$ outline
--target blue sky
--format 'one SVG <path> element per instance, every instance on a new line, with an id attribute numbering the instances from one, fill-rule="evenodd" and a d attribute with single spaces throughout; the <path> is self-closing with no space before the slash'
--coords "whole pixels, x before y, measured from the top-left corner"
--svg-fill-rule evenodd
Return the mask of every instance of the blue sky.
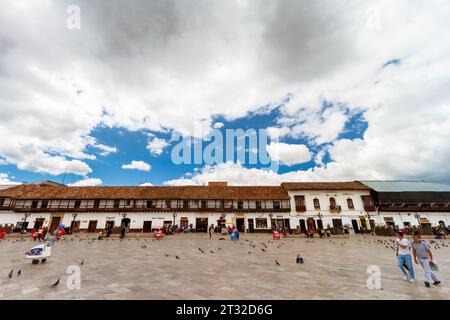
<path id="1" fill-rule="evenodd" d="M 175 142 L 168 146 L 161 155 L 154 155 L 146 148 L 149 134 L 149 130 L 130 131 L 124 128 L 110 128 L 102 126 L 96 128 L 91 132 L 91 136 L 96 138 L 98 143 L 117 148 L 117 152 L 104 156 L 99 156 L 94 160 L 84 160 L 94 170 L 89 176 L 101 179 L 104 185 L 140 185 L 146 183 L 151 183 L 155 185 L 162 185 L 169 180 L 176 179 L 203 167 L 206 163 L 196 164 L 185 164 L 175 165 L 171 159 L 171 150 Z M 222 123 L 223 127 L 219 130 L 225 134 L 225 129 L 252 129 L 259 130 L 277 125 L 277 120 L 280 116 L 280 106 L 272 109 L 268 112 L 252 112 L 245 117 L 229 121 L 221 116 L 214 117 L 214 123 Z M 1 169 L 16 181 L 30 182 L 40 180 L 49 180 L 69 184 L 80 180 L 79 176 L 70 173 L 66 174 L 52 175 L 20 170 L 15 165 L 4 165 Z M 339 138 L 351 139 L 362 138 L 367 126 L 362 113 L 357 113 L 351 116 L 340 134 Z M 309 162 L 288 166 L 281 163 L 277 172 L 281 174 L 292 171 L 303 170 L 315 167 L 314 157 Z M 316 146 L 310 143 L 305 137 L 301 138 L 284 137 L 282 141 L 288 144 L 304 144 L 315 154 L 327 145 Z M 140 170 L 124 170 L 121 165 L 130 164 L 132 160 L 143 161 L 151 165 L 151 170 L 147 172 Z M 150 133 L 161 139 L 170 141 L 171 133 Z M 258 163 L 257 165 L 243 164 L 246 168 L 264 168 L 268 166 Z M 324 156 L 324 163 L 330 162 L 329 156 Z M 94 152 L 93 148 L 88 148 L 88 152 Z M 323 110 L 328 107 L 324 103 Z"/>

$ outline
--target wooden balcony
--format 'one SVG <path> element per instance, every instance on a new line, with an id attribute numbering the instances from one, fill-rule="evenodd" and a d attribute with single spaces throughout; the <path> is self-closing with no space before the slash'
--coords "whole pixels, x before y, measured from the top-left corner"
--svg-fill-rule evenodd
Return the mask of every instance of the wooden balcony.
<path id="1" fill-rule="evenodd" d="M 208 212 L 231 213 L 241 212 L 245 213 L 258 212 L 290 212 L 290 207 L 278 208 L 244 208 L 240 209 L 236 208 L 222 208 L 218 207 L 196 208 L 190 208 L 182 207 L 178 208 L 158 207 L 134 206 L 128 207 L 100 207 L 96 208 L 92 207 L 81 207 L 77 208 L 64 206 L 62 207 L 34 208 L 28 207 L 11 207 L 7 209 L 17 212 L 34 212 L 39 213 L 50 212 L 48 213 L 57 212 L 76 212 L 80 213 L 85 212 Z"/>
<path id="2" fill-rule="evenodd" d="M 296 211 L 299 212 L 305 212 L 306 210 L 306 206 L 296 206 Z"/>
<path id="3" fill-rule="evenodd" d="M 444 203 L 435 203 L 425 204 L 421 203 L 415 204 L 407 204 L 393 203 L 389 204 L 385 203 L 380 205 L 380 211 L 395 212 L 450 212 L 450 204 Z"/>
<path id="4" fill-rule="evenodd" d="M 372 212 L 376 211 L 376 207 L 373 205 L 364 205 L 364 210 L 368 212 Z"/>
<path id="5" fill-rule="evenodd" d="M 340 213 L 342 211 L 341 206 L 329 206 L 331 212 L 334 213 Z"/>

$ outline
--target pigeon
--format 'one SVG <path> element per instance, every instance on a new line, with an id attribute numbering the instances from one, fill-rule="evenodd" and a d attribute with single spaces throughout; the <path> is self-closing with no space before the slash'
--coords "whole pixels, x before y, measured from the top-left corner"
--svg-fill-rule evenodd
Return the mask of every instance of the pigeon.
<path id="1" fill-rule="evenodd" d="M 210 250 L 210 253 L 214 254 L 214 251 Z"/>
<path id="2" fill-rule="evenodd" d="M 261 248 L 262 251 L 265 252 L 265 249 Z"/>
<path id="3" fill-rule="evenodd" d="M 18 272 L 17 273 L 19 277 L 21 274 L 21 269 L 20 268 Z"/>
<path id="4" fill-rule="evenodd" d="M 177 258 L 175 259 L 180 259 L 180 257 L 178 256 L 174 256 Z"/>
<path id="5" fill-rule="evenodd" d="M 84 260 L 83 258 L 80 264 L 82 267 L 84 264 Z"/>
<path id="6" fill-rule="evenodd" d="M 205 252 L 200 248 L 199 247 L 199 251 L 203 253 Z"/>
<path id="7" fill-rule="evenodd" d="M 169 254 L 165 254 L 166 258 L 167 257 L 171 256 Z"/>
<path id="8" fill-rule="evenodd" d="M 280 264 L 276 259 L 275 261 L 276 265 L 280 265 Z"/>
<path id="9" fill-rule="evenodd" d="M 248 252 L 249 256 L 251 253 L 249 250 Z"/>
<path id="10" fill-rule="evenodd" d="M 14 269 L 13 269 L 9 272 L 8 277 L 11 278 L 12 278 Z"/>
<path id="11" fill-rule="evenodd" d="M 55 288 L 59 285 L 60 279 L 58 279 L 54 284 L 49 287 L 54 288 Z"/>

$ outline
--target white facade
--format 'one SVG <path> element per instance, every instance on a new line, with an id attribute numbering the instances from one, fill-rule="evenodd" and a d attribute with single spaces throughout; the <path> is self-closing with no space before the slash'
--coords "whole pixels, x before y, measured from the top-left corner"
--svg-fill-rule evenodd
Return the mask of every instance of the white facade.
<path id="1" fill-rule="evenodd" d="M 361 226 L 361 217 L 367 217 L 367 213 L 364 208 L 361 196 L 370 196 L 370 190 L 300 190 L 296 191 L 288 191 L 291 201 L 290 223 L 292 228 L 300 227 L 300 220 L 306 220 L 312 217 L 316 222 L 321 219 L 324 229 L 328 226 L 333 227 L 333 219 L 340 219 L 343 225 L 347 224 L 352 225 L 352 220 L 356 220 L 360 228 Z M 306 211 L 297 212 L 295 196 L 304 196 Z M 330 200 L 332 197 L 335 201 L 336 207 L 341 210 L 330 210 Z M 314 203 L 315 200 L 319 202 L 321 208 L 315 208 Z M 353 204 L 353 208 L 348 205 L 349 199 Z M 369 212 L 369 215 L 373 216 L 374 212 Z M 364 227 L 367 228 L 367 221 Z"/>
<path id="2" fill-rule="evenodd" d="M 355 229 L 371 229 L 371 224 L 380 225 L 392 224 L 401 228 L 408 226 L 417 226 L 427 220 L 431 226 L 450 225 L 450 212 L 390 212 L 366 211 L 362 197 L 371 197 L 370 189 L 357 189 L 339 190 L 339 182 L 337 189 L 328 190 L 324 188 L 299 190 L 290 189 L 286 191 L 291 200 L 284 199 L 276 200 L 264 195 L 266 200 L 169 200 L 159 199 L 149 200 L 141 199 L 135 200 L 113 199 L 47 200 L 29 200 L 2 198 L 1 206 L 6 209 L 0 211 L 0 227 L 15 225 L 20 222 L 28 221 L 28 229 L 32 229 L 37 220 L 45 225 L 49 226 L 54 218 L 58 218 L 65 226 L 71 226 L 73 220 L 77 222 L 79 230 L 92 230 L 97 231 L 105 229 L 106 225 L 113 222 L 115 227 L 121 226 L 123 219 L 129 219 L 129 228 L 133 231 L 141 231 L 146 227 L 154 230 L 163 227 L 165 223 L 174 223 L 180 226 L 192 226 L 195 230 L 199 221 L 203 226 L 203 230 L 212 225 L 217 226 L 219 220 L 235 224 L 241 223 L 246 231 L 262 232 L 271 230 L 273 223 L 294 229 L 323 228 L 349 225 Z M 301 209 L 297 208 L 296 197 L 300 196 L 302 200 Z M 15 207 L 17 212 L 10 208 Z"/>

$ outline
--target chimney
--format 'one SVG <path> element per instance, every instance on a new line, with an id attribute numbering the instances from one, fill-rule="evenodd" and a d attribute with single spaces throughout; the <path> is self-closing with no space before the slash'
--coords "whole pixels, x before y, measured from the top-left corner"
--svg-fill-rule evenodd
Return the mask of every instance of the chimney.
<path id="1" fill-rule="evenodd" d="M 228 186 L 228 182 L 224 181 L 226 182 L 208 182 L 208 186 L 221 187 L 226 187 Z"/>

